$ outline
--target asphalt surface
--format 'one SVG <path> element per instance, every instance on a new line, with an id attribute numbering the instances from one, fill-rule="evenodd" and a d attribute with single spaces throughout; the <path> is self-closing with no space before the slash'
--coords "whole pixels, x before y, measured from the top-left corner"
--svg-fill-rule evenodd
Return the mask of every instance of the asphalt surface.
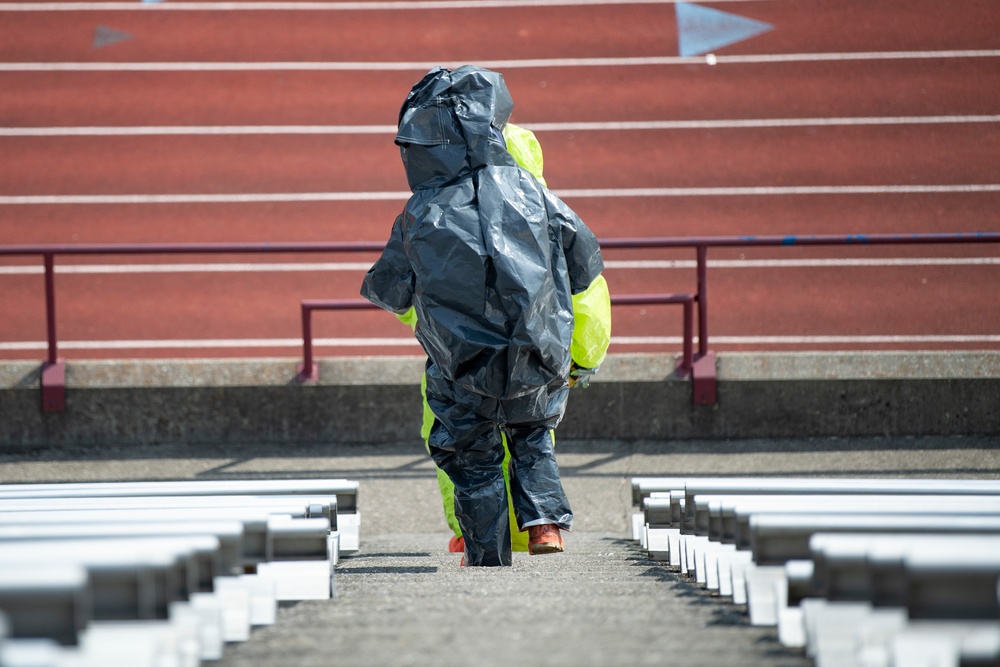
<path id="1" fill-rule="evenodd" d="M 419 444 L 366 446 L 322 445 L 284 449 L 271 446 L 149 447 L 38 451 L 22 456 L 0 456 L 0 482 L 289 477 L 344 477 L 360 481 L 361 551 L 341 561 L 335 577 L 337 598 L 328 602 L 301 602 L 281 608 L 276 625 L 256 629 L 249 642 L 229 645 L 219 667 L 304 667 L 336 665 L 576 665 L 794 666 L 811 664 L 806 658 L 781 648 L 772 629 L 750 627 L 741 609 L 707 593 L 648 559 L 630 539 L 630 477 L 661 475 L 781 475 L 1000 478 L 1000 436 L 970 438 L 925 438 L 643 442 L 563 441 L 557 447 L 564 482 L 576 514 L 576 529 L 566 536 L 566 554 L 538 556 L 516 553 L 513 568 L 460 568 L 459 555 L 446 552 L 447 536 L 432 466 Z"/>

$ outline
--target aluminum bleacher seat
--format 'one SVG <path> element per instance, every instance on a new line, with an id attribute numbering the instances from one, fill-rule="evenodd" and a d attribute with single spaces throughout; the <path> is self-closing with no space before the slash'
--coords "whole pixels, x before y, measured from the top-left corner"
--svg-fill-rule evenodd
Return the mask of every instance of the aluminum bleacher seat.
<path id="1" fill-rule="evenodd" d="M 330 518 L 333 529 L 339 533 L 339 548 L 342 553 L 352 553 L 358 549 L 360 520 L 358 508 L 359 482 L 345 479 L 294 479 L 266 480 L 253 480 L 144 481 L 112 483 L 64 483 L 0 485 L 0 498 L 54 498 L 97 497 L 112 498 L 143 496 L 263 496 L 306 496 L 327 500 L 337 513 Z"/>
<path id="2" fill-rule="evenodd" d="M 989 480 L 675 478 L 633 478 L 633 500 L 643 511 L 633 517 L 633 535 L 652 557 L 738 605 L 745 605 L 751 624 L 776 625 L 781 642 L 791 648 L 802 648 L 821 665 L 997 664 L 1000 653 L 1000 481 Z M 929 654 L 947 654 L 952 662 L 904 662 L 920 651 L 912 647 L 930 642 Z M 918 626 L 927 632 L 922 636 L 911 631 Z"/>
<path id="3" fill-rule="evenodd" d="M 808 514 L 786 513 L 763 513 L 749 517 L 750 546 L 754 562 L 762 564 L 781 564 L 791 560 L 811 558 L 810 539 L 815 533 L 874 533 L 881 534 L 904 533 L 929 533 L 945 536 L 949 534 L 1000 534 L 1000 515 L 952 515 L 900 514 L 820 513 Z"/>
<path id="4" fill-rule="evenodd" d="M 192 666 L 221 657 L 225 642 L 246 640 L 253 625 L 273 624 L 279 600 L 330 599 L 334 594 L 334 571 L 345 537 L 335 526 L 347 527 L 349 552 L 358 547 L 357 483 L 344 480 L 252 480 L 244 484 L 229 480 L 222 482 L 174 482 L 0 486 L 0 574 L 0 611 L 5 617 L 5 636 L 0 636 L 0 664 L 5 667 L 120 666 L 126 667 Z"/>
<path id="5" fill-rule="evenodd" d="M 831 601 L 864 601 L 876 606 L 905 607 L 910 618 L 1000 619 L 997 587 L 1000 582 L 1000 535 L 876 534 L 839 534 L 817 533 L 810 539 L 813 597 L 822 597 Z"/>

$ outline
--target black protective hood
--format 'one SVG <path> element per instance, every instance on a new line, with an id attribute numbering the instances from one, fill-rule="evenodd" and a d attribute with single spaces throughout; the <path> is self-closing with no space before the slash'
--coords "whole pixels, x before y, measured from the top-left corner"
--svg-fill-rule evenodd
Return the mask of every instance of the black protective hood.
<path id="1" fill-rule="evenodd" d="M 451 182 L 484 165 L 516 165 L 505 148 L 501 133 L 512 112 L 513 103 L 501 74 L 468 65 L 452 72 L 440 67 L 432 70 L 412 88 L 400 110 L 395 144 L 399 145 L 410 188 L 437 187 Z"/>

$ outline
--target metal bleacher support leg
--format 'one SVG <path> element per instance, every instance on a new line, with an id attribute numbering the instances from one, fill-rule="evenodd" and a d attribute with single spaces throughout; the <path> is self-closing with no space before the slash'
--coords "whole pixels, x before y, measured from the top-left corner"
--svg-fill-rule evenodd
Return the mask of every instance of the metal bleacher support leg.
<path id="1" fill-rule="evenodd" d="M 337 532 L 339 536 L 339 552 L 356 553 L 360 548 L 360 512 L 356 510 L 350 513 L 338 514 L 338 521 Z"/>
<path id="2" fill-rule="evenodd" d="M 670 532 L 677 529 L 655 528 L 647 528 L 646 545 L 645 547 L 650 557 L 655 561 L 669 561 L 670 547 L 668 539 Z"/>
<path id="3" fill-rule="evenodd" d="M 330 544 L 327 540 L 328 526 L 323 527 L 323 520 L 294 521 L 286 516 L 273 516 L 268 521 L 268 545 L 266 562 L 259 563 L 257 571 L 263 577 L 275 580 L 275 596 L 278 601 L 327 600 L 333 598 L 334 586 L 333 582 L 334 565 L 330 551 Z"/>
<path id="4" fill-rule="evenodd" d="M 743 572 L 747 564 L 751 562 L 751 553 L 747 551 L 732 551 L 720 553 L 718 562 L 719 574 L 719 596 L 731 598 L 734 604 L 745 604 L 745 582 L 743 578 Z M 738 588 L 737 581 L 742 588 Z"/>
<path id="5" fill-rule="evenodd" d="M 705 584 L 707 589 L 711 591 L 719 592 L 721 588 L 720 563 L 724 555 L 736 551 L 735 545 L 731 544 L 725 544 L 713 543 L 711 548 L 707 549 L 704 554 L 705 562 Z"/>
<path id="6" fill-rule="evenodd" d="M 752 564 L 745 571 L 748 610 L 751 626 L 777 626 L 778 598 L 775 583 L 785 581 L 784 567 L 772 566 L 763 566 Z"/>
<path id="7" fill-rule="evenodd" d="M 214 598 L 217 602 L 207 603 L 220 607 L 221 630 L 224 641 L 245 641 L 249 639 L 251 626 L 251 596 L 249 588 L 236 577 L 223 576 L 214 578 L 212 593 L 197 593 L 191 596 L 191 603 L 196 606 L 206 604 L 201 600 Z"/>
<path id="8" fill-rule="evenodd" d="M 810 588 L 813 569 L 812 562 L 808 560 L 794 560 L 784 563 L 785 577 L 775 583 L 776 613 L 779 642 L 785 647 L 800 649 L 805 647 L 806 639 L 803 611 L 799 605 L 790 603 L 791 598 L 795 595 L 795 591 Z"/>
<path id="9" fill-rule="evenodd" d="M 633 541 L 639 542 L 645 549 L 645 528 L 644 515 L 641 513 L 633 513 L 631 516 L 631 532 Z"/>

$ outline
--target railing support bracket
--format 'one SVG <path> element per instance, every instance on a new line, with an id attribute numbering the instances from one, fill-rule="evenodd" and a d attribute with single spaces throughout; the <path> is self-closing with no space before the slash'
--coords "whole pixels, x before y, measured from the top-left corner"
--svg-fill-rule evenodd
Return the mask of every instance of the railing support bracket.
<path id="1" fill-rule="evenodd" d="M 299 384 L 314 384 L 319 382 L 319 367 L 318 363 L 313 362 L 307 370 L 305 363 L 297 365 L 297 374 L 296 379 Z"/>
<path id="2" fill-rule="evenodd" d="M 43 413 L 60 413 L 65 411 L 66 364 L 64 358 L 59 358 L 54 362 L 46 361 L 42 363 L 40 379 L 42 404 Z"/>
<path id="3" fill-rule="evenodd" d="M 691 371 L 693 404 L 698 405 L 713 405 L 717 403 L 715 354 L 708 351 L 706 354 L 697 358 L 694 363 Z"/>

